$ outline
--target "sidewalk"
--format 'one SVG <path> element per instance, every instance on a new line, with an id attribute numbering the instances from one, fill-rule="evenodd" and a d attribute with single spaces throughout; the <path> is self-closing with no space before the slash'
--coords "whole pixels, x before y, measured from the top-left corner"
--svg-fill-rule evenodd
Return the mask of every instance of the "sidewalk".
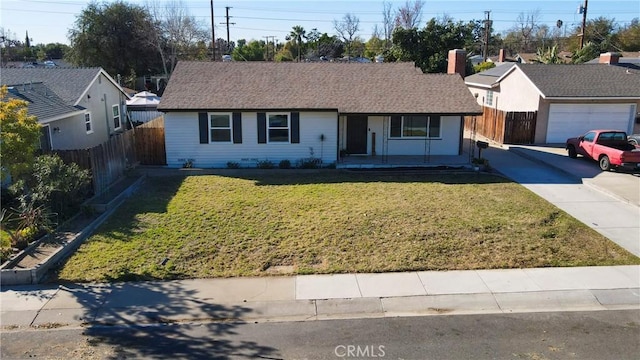
<path id="1" fill-rule="evenodd" d="M 605 310 L 612 309 L 640 309 L 640 266 L 616 266 L 608 267 L 546 268 L 439 272 L 435 271 L 367 274 L 309 275 L 304 276 L 190 280 L 107 284 L 46 286 L 23 286 L 4 289 L 0 294 L 1 310 L 0 319 L 3 331 L 28 327 L 61 327 L 65 326 L 147 324 L 201 321 L 292 321 L 376 317 L 460 314 L 493 314 L 523 312 Z"/>

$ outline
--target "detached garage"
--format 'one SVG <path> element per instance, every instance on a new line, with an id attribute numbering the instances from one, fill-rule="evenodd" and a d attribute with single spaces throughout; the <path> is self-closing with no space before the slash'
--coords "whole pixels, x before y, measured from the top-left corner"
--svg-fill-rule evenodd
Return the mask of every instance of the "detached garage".
<path id="1" fill-rule="evenodd" d="M 629 133 L 640 131 L 639 115 L 640 107 L 640 69 L 630 69 L 610 60 L 610 63 L 586 64 L 575 65 L 563 64 L 503 64 L 493 69 L 466 77 L 465 82 L 470 91 L 476 96 L 478 103 L 486 108 L 496 109 L 506 112 L 536 112 L 534 143 L 541 144 L 564 143 L 567 138 L 581 135 L 592 129 L 612 129 L 625 131 Z M 603 57 L 615 59 L 611 54 L 603 54 Z"/>

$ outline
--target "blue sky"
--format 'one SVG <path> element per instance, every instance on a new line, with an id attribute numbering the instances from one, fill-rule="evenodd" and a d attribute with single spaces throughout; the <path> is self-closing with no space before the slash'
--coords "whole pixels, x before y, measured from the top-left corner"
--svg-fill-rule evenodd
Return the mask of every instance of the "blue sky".
<path id="1" fill-rule="evenodd" d="M 261 39 L 265 36 L 273 36 L 281 42 L 294 25 L 302 25 L 307 31 L 313 28 L 334 35 L 333 20 L 342 18 L 346 13 L 355 14 L 360 20 L 360 36 L 366 40 L 370 37 L 375 24 L 382 24 L 382 0 L 371 1 L 359 0 L 331 1 L 318 1 L 214 0 L 214 8 L 216 28 L 216 37 L 227 37 L 224 22 L 225 7 L 229 5 L 231 18 L 230 37 L 233 42 L 239 39 Z M 580 24 L 582 17 L 577 10 L 584 1 L 576 0 L 501 0 L 469 1 L 455 0 L 441 1 L 425 0 L 422 24 L 432 17 L 440 17 L 445 14 L 457 20 L 483 19 L 485 10 L 490 11 L 495 31 L 502 32 L 513 26 L 519 13 L 539 10 L 540 22 L 554 27 L 557 20 L 561 19 L 569 31 Z M 54 42 L 69 43 L 67 37 L 68 29 L 72 27 L 75 19 L 88 2 L 75 0 L 1 0 L 0 5 L 0 26 L 14 34 L 17 39 L 24 40 L 27 30 L 33 44 Z M 590 0 L 588 4 L 588 19 L 602 16 L 615 19 L 619 25 L 623 25 L 640 16 L 640 0 Z M 191 14 L 210 27 L 210 0 L 182 0 L 188 6 Z M 406 0 L 391 0 L 395 8 L 403 4 Z M 144 6 L 145 1 L 130 1 Z M 154 0 L 162 4 L 164 0 Z"/>

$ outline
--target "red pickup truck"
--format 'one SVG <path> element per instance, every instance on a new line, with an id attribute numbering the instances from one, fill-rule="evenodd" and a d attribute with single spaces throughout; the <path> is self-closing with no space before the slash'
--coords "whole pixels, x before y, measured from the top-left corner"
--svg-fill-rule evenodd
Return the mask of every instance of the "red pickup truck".
<path id="1" fill-rule="evenodd" d="M 579 155 L 590 158 L 599 162 L 599 166 L 604 172 L 614 167 L 629 167 L 638 168 L 640 163 L 640 149 L 628 142 L 626 133 L 621 131 L 613 130 L 593 130 L 588 132 L 584 135 L 576 138 L 571 138 L 566 141 L 566 147 L 569 157 L 575 158 Z"/>

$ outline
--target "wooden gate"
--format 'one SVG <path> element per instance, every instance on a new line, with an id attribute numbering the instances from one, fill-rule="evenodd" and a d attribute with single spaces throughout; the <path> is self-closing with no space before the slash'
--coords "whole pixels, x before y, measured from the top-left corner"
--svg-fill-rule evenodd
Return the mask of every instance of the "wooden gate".
<path id="1" fill-rule="evenodd" d="M 164 122 L 163 116 L 135 128 L 136 148 L 137 158 L 141 165 L 166 165 L 165 135 Z"/>
<path id="2" fill-rule="evenodd" d="M 492 108 L 487 107 L 483 107 L 483 115 L 474 117 L 470 116 L 465 116 L 465 130 L 476 133 L 498 143 L 517 144 L 531 144 L 535 142 L 535 130 L 536 126 L 537 112 L 507 112 Z"/>

